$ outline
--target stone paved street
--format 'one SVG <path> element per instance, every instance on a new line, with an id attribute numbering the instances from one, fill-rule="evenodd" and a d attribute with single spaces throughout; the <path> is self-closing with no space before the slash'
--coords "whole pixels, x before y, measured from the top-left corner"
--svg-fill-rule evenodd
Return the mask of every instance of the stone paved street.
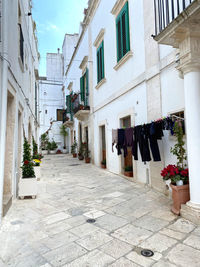
<path id="1" fill-rule="evenodd" d="M 162 195 L 142 185 L 133 183 L 121 177 L 75 159 L 70 155 L 45 156 L 42 166 L 42 179 L 38 181 L 39 193 L 37 199 L 28 199 L 15 201 L 4 220 L 0 233 L 0 266 L 35 267 L 65 266 L 74 267 L 84 266 L 91 267 L 99 266 L 126 267 L 147 266 L 160 267 L 172 267 L 177 266 L 200 267 L 200 229 L 191 223 L 175 216 L 170 211 L 170 201 Z M 154 251 L 154 256 L 150 258 L 143 257 L 140 253 L 142 248 L 147 248 Z M 96 222 L 92 224 L 85 222 L 89 218 L 95 218 Z"/>

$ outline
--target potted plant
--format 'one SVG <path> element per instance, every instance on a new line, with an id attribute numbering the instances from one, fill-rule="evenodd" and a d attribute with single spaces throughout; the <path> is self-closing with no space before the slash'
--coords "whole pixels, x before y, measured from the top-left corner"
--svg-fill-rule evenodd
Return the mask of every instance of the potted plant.
<path id="1" fill-rule="evenodd" d="M 66 144 L 66 138 L 68 135 L 67 127 L 63 124 L 62 124 L 60 128 L 60 133 L 63 137 L 64 144 L 63 149 L 63 153 L 67 154 L 65 153 L 67 153 Z"/>
<path id="2" fill-rule="evenodd" d="M 190 200 L 189 187 L 189 177 L 188 168 L 186 168 L 186 166 L 185 162 L 187 158 L 186 155 L 186 151 L 184 147 L 185 143 L 183 140 L 183 130 L 182 125 L 180 121 L 176 121 L 174 127 L 174 133 L 176 137 L 176 143 L 170 152 L 177 157 L 177 165 L 169 165 L 161 171 L 161 175 L 165 181 L 170 179 L 171 183 L 170 182 L 170 186 L 172 189 L 172 197 L 173 201 L 172 212 L 178 215 L 180 214 L 181 204 L 184 204 Z"/>
<path id="3" fill-rule="evenodd" d="M 32 198 L 36 198 L 37 192 L 37 182 L 34 171 L 32 159 L 31 154 L 31 150 L 30 145 L 27 140 L 25 137 L 23 148 L 23 165 L 21 166 L 22 170 L 22 177 L 19 182 L 19 194 L 18 192 L 19 198 L 23 199 L 26 196 L 32 196 Z"/>
<path id="4" fill-rule="evenodd" d="M 84 150 L 84 146 L 82 142 L 81 143 L 79 147 L 79 149 L 78 156 L 79 160 L 83 160 L 84 158 L 84 154 L 83 156 Z"/>
<path id="5" fill-rule="evenodd" d="M 43 133 L 45 134 L 42 134 L 40 138 L 41 142 L 41 147 L 40 145 L 42 152 L 43 155 L 47 155 L 48 153 L 48 148 L 47 147 L 48 143 L 49 139 L 48 141 L 48 137 L 47 133 Z"/>
<path id="6" fill-rule="evenodd" d="M 48 143 L 48 148 L 50 152 L 50 154 L 55 154 L 56 152 L 57 147 L 58 147 L 55 141 L 53 139 L 53 141 Z"/>
<path id="7" fill-rule="evenodd" d="M 76 154 L 77 148 L 77 143 L 75 139 L 74 142 L 71 147 L 71 153 L 72 153 L 74 158 L 78 157 L 77 156 L 77 152 Z"/>
<path id="8" fill-rule="evenodd" d="M 105 159 L 101 161 L 101 168 L 106 169 L 106 159 Z"/>
<path id="9" fill-rule="evenodd" d="M 33 153 L 32 157 L 33 161 L 33 164 L 35 175 L 38 181 L 39 179 L 40 181 L 41 174 L 40 167 L 42 156 L 42 155 L 38 153 L 38 146 L 36 142 L 35 141 L 34 137 L 32 137 L 32 141 Z"/>
<path id="10" fill-rule="evenodd" d="M 132 166 L 125 166 L 125 168 L 124 175 L 128 177 L 133 177 L 133 170 Z"/>
<path id="11" fill-rule="evenodd" d="M 90 152 L 88 148 L 88 144 L 86 142 L 84 145 L 84 153 L 85 163 L 90 163 L 91 158 L 90 157 Z"/>

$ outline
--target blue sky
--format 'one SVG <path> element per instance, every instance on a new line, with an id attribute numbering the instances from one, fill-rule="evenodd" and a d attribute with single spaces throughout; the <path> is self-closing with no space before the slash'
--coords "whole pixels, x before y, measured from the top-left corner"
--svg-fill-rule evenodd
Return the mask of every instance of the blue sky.
<path id="1" fill-rule="evenodd" d="M 46 76 L 46 53 L 56 53 L 58 48 L 62 49 L 62 45 L 64 38 L 65 33 L 70 33 L 70 34 L 79 32 L 79 27 L 80 23 L 83 19 L 84 15 L 83 14 L 84 8 L 88 8 L 87 7 L 88 0 L 33 0 L 33 8 L 32 10 L 33 18 L 36 22 L 37 28 L 37 33 L 39 44 L 39 51 L 41 56 L 40 65 L 40 76 Z"/>

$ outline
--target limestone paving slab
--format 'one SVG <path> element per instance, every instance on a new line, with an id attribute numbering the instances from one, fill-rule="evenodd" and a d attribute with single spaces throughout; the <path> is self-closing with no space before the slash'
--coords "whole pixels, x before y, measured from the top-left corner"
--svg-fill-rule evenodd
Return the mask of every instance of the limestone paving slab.
<path id="1" fill-rule="evenodd" d="M 179 219 L 167 228 L 171 228 L 170 229 L 184 233 L 189 233 L 194 230 L 196 226 L 192 223 L 187 220 L 180 218 L 182 219 Z"/>
<path id="2" fill-rule="evenodd" d="M 190 235 L 183 243 L 192 247 L 196 249 L 200 250 L 200 236 L 194 235 Z"/>
<path id="3" fill-rule="evenodd" d="M 102 230 L 98 230 L 94 232 L 93 232 L 90 234 L 85 236 L 80 239 L 79 239 L 75 242 L 80 245 L 90 251 L 97 248 L 102 245 L 107 243 L 108 242 L 112 240 L 112 238 L 106 234 L 101 231 Z"/>
<path id="4" fill-rule="evenodd" d="M 43 254 L 43 257 L 50 262 L 51 265 L 52 263 L 52 266 L 61 266 L 65 264 L 78 258 L 87 252 L 87 250 L 81 247 L 77 244 L 73 243 L 68 243 L 67 245 L 60 247 L 45 254 Z"/>
<path id="5" fill-rule="evenodd" d="M 106 215 L 99 217 L 101 218 L 98 218 L 95 224 L 97 226 L 106 230 L 111 231 L 112 231 L 121 227 L 129 223 L 128 222 L 128 221 L 120 217 L 109 214 L 104 214 Z"/>
<path id="6" fill-rule="evenodd" d="M 154 232 L 159 230 L 166 226 L 168 223 L 168 222 L 159 218 L 156 218 L 149 215 L 146 215 L 134 221 L 133 224 L 136 226 L 142 227 L 143 228 Z"/>
<path id="7" fill-rule="evenodd" d="M 105 253 L 106 253 L 116 259 L 117 259 L 123 256 L 132 250 L 133 248 L 134 247 L 129 244 L 124 242 L 117 239 L 113 239 L 113 240 L 105 244 L 99 248 L 99 249 Z"/>
<path id="8" fill-rule="evenodd" d="M 150 258 L 145 257 L 138 253 L 134 251 L 130 252 L 127 256 L 126 254 L 126 258 L 127 258 L 135 263 L 139 264 L 140 265 L 145 267 L 149 267 L 152 266 L 153 262 L 154 263 L 156 262 Z"/>
<path id="9" fill-rule="evenodd" d="M 161 234 L 157 233 L 151 237 L 143 242 L 142 242 L 140 246 L 145 249 L 147 248 L 161 253 L 170 248 L 177 243 L 177 240 L 171 238 Z"/>
<path id="10" fill-rule="evenodd" d="M 183 244 L 179 244 L 172 250 L 171 250 L 167 256 L 167 259 L 171 262 L 178 265 L 178 266 L 185 267 L 190 267 L 188 266 L 195 267 L 199 267 L 200 263 L 200 254 L 199 250 L 197 250 Z"/>
<path id="11" fill-rule="evenodd" d="M 134 246 L 140 245 L 139 244 L 153 234 L 149 231 L 132 225 L 130 224 L 127 225 L 117 230 L 112 234 L 110 235 L 112 236 L 130 244 Z"/>
<path id="12" fill-rule="evenodd" d="M 83 267 L 100 267 L 107 266 L 115 260 L 115 259 L 99 250 L 93 250 L 93 251 L 77 259 L 69 264 L 65 265 L 65 267 L 76 267 L 80 266 Z"/>

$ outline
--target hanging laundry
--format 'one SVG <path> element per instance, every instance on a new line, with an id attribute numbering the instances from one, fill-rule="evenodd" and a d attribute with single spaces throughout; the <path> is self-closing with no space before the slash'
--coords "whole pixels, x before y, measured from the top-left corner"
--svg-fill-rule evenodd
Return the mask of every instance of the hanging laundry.
<path id="1" fill-rule="evenodd" d="M 117 146 L 118 140 L 118 130 L 116 129 L 112 129 L 112 152 L 114 152 L 113 146 L 116 144 Z"/>
<path id="2" fill-rule="evenodd" d="M 130 147 L 132 148 L 132 155 L 134 155 L 135 144 L 134 135 L 134 128 L 126 128 L 125 131 L 125 139 L 124 150 L 125 158 L 128 154 L 128 152 L 127 148 Z"/>
<path id="3" fill-rule="evenodd" d="M 134 150 L 134 159 L 137 160 L 138 160 L 138 145 L 139 143 L 139 148 L 143 163 L 144 162 L 151 161 L 150 150 L 149 151 L 148 136 L 148 129 L 145 124 L 144 126 L 138 125 L 140 126 L 136 126 L 134 130 L 135 143 L 133 144 L 135 145 Z"/>
<path id="4" fill-rule="evenodd" d="M 157 123 L 151 122 L 153 123 L 151 123 L 145 126 L 148 128 L 148 136 L 151 150 L 154 162 L 155 161 L 161 161 L 160 153 L 158 143 L 158 141 L 163 133 L 161 135 L 162 128 L 160 131 L 160 124 L 158 128 L 157 125 L 158 127 Z M 162 127 L 162 124 L 161 126 Z"/>
<path id="5" fill-rule="evenodd" d="M 118 132 L 118 140 L 116 148 L 117 148 L 118 154 L 119 155 L 123 154 L 122 153 L 121 150 L 124 149 L 125 137 L 125 130 L 123 129 L 119 129 L 117 130 Z"/>

